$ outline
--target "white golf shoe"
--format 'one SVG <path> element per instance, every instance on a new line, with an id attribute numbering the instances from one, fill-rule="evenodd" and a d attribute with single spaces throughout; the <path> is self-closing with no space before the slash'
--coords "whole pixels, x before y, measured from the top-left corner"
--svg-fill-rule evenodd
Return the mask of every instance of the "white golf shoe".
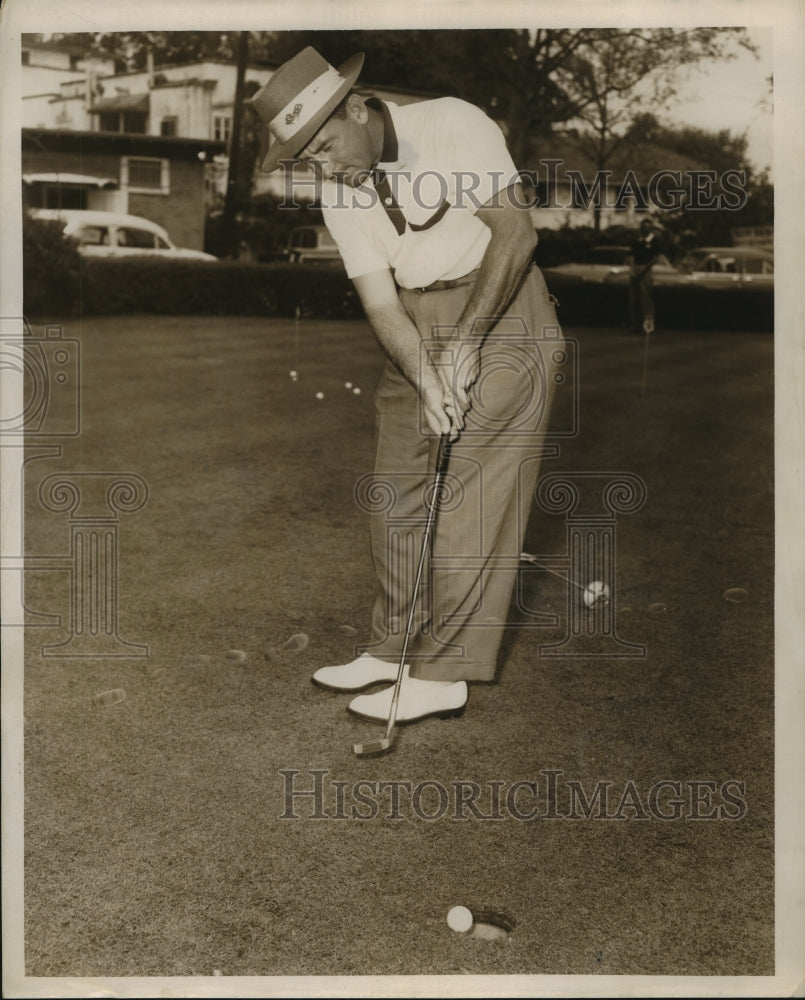
<path id="1" fill-rule="evenodd" d="M 317 686 L 330 690 L 349 692 L 359 691 L 374 684 L 392 682 L 396 681 L 399 664 L 382 661 L 364 652 L 359 657 L 348 664 L 322 667 L 314 673 L 311 679 Z"/>
<path id="2" fill-rule="evenodd" d="M 446 718 L 463 715 L 468 698 L 467 682 L 445 682 L 422 680 L 409 677 L 407 669 L 401 684 L 396 720 L 397 724 L 405 724 L 433 716 Z M 370 721 L 385 724 L 388 720 L 394 685 L 374 694 L 358 696 L 351 701 L 348 707 L 349 713 Z"/>

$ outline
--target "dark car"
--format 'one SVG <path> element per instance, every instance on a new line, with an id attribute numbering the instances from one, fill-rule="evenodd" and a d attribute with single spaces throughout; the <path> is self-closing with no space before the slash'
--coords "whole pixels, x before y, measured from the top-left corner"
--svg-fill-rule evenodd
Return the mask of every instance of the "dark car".
<path id="1" fill-rule="evenodd" d="M 615 245 L 595 246 L 585 255 L 587 259 L 583 262 L 572 262 L 545 269 L 544 271 L 576 278 L 584 282 L 601 283 L 611 281 L 622 277 L 623 281 L 628 280 L 632 250 L 629 246 Z M 676 271 L 665 256 L 661 254 L 653 269 L 655 275 L 664 274 L 674 275 Z"/>
<path id="2" fill-rule="evenodd" d="M 702 247 L 690 251 L 678 264 L 678 269 L 686 281 L 704 287 L 721 288 L 733 286 L 744 286 L 773 287 L 774 277 L 774 257 L 773 252 L 753 247 Z"/>
<path id="3" fill-rule="evenodd" d="M 310 225 L 293 228 L 290 233 L 287 248 L 283 251 L 283 255 L 290 263 L 322 263 L 332 265 L 339 265 L 342 261 L 341 255 L 335 242 L 327 229 L 325 225 Z"/>

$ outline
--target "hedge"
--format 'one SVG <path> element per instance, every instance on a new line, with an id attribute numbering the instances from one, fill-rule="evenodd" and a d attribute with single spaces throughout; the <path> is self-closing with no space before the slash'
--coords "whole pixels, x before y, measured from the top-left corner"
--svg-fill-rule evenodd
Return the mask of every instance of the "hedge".
<path id="1" fill-rule="evenodd" d="M 774 327 L 774 289 L 755 286 L 741 288 L 707 289 L 700 286 L 676 286 L 655 286 L 654 293 L 657 330 L 670 329 L 732 330 L 741 331 L 772 331 Z M 626 284 L 592 284 L 571 276 L 547 270 L 544 275 L 549 291 L 559 300 L 558 319 L 563 326 L 592 326 L 629 327 L 629 290 Z"/>
<path id="2" fill-rule="evenodd" d="M 112 258 L 84 258 L 82 269 L 81 306 L 83 314 L 109 314 L 130 313 L 293 316 L 298 307 L 304 316 L 324 318 L 348 318 L 363 314 L 356 293 L 342 268 L 328 265 L 257 264 L 226 260 L 208 261 L 140 257 L 123 260 Z"/>
<path id="3" fill-rule="evenodd" d="M 354 318 L 364 315 L 357 296 L 341 265 L 255 264 L 237 261 L 199 261 L 151 257 L 121 258 L 78 257 L 73 248 L 53 250 L 37 241 L 34 263 L 25 262 L 25 311 L 29 318 L 57 314 L 120 314 L 124 313 L 293 316 L 298 308 L 302 316 L 314 318 Z M 773 290 L 756 288 L 715 290 L 681 286 L 655 289 L 658 328 L 773 330 Z M 628 322 L 628 290 L 624 285 L 592 284 L 548 270 L 545 275 L 549 289 L 560 300 L 559 319 L 564 326 L 626 326 Z"/>
<path id="4" fill-rule="evenodd" d="M 75 241 L 63 236 L 63 223 L 51 220 L 35 219 L 25 213 L 23 217 L 23 300 L 26 313 L 35 313 L 39 315 L 72 315 L 77 311 L 79 279 L 81 260 Z"/>

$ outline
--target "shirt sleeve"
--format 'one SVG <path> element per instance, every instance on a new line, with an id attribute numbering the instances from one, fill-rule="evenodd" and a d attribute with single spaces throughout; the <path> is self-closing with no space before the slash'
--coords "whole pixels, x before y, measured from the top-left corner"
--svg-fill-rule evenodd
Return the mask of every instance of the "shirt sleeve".
<path id="1" fill-rule="evenodd" d="M 519 179 L 519 173 L 508 150 L 503 132 L 497 124 L 479 108 L 465 101 L 453 98 L 445 98 L 437 102 L 441 105 L 435 126 L 440 129 L 444 161 L 441 168 L 450 180 L 448 200 L 454 207 L 466 209 L 473 213 Z"/>
<path id="2" fill-rule="evenodd" d="M 336 200 L 329 204 L 322 197 L 322 208 L 323 220 L 338 247 L 344 263 L 347 275 L 350 279 L 389 268 L 390 264 L 387 256 L 381 247 L 376 244 L 368 227 L 361 224 L 364 216 L 369 211 L 350 209 Z"/>

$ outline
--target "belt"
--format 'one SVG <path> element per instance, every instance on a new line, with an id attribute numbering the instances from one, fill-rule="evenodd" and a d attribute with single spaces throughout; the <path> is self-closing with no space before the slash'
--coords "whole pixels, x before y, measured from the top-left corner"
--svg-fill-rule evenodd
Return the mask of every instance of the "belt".
<path id="1" fill-rule="evenodd" d="M 473 283 L 477 278 L 480 268 L 476 269 L 461 277 L 454 279 L 438 280 L 427 286 L 413 288 L 409 290 L 419 293 L 425 293 L 435 291 L 447 290 Z"/>

